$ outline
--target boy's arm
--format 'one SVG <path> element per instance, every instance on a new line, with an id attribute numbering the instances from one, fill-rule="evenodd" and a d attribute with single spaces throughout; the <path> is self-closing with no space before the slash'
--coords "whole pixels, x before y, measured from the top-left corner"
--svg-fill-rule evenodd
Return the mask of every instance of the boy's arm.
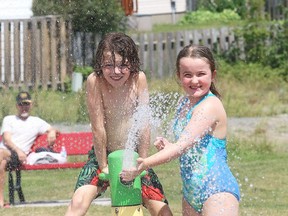
<path id="1" fill-rule="evenodd" d="M 86 89 L 86 96 L 87 106 L 89 117 L 91 123 L 91 127 L 93 135 L 93 141 L 95 152 L 95 154 L 99 164 L 99 167 L 102 171 L 108 165 L 107 160 L 107 138 L 106 131 L 104 125 L 104 113 L 103 102 L 101 94 L 99 87 L 99 83 L 97 80 L 98 78 L 95 73 L 93 73 L 88 76 L 87 80 Z"/>
<path id="2" fill-rule="evenodd" d="M 142 129 L 140 130 L 139 139 L 138 153 L 141 158 L 145 158 L 148 156 L 150 145 L 150 125 L 149 121 L 150 117 L 149 106 L 149 95 L 147 82 L 145 74 L 142 72 L 139 73 L 138 87 L 138 91 L 139 109 L 144 109 L 142 113 L 144 115 L 140 117 L 143 118 L 139 121 L 142 121 L 143 125 Z"/>

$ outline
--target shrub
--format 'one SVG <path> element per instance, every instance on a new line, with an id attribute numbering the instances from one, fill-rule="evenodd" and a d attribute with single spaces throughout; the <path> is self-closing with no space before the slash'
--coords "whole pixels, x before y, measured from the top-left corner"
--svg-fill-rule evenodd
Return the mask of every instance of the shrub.
<path id="1" fill-rule="evenodd" d="M 215 22 L 228 23 L 241 20 L 240 16 L 235 12 L 231 10 L 227 9 L 220 13 L 208 11 L 209 10 L 200 10 L 186 13 L 182 19 L 180 20 L 178 24 L 184 25 L 189 24 L 205 24 L 210 22 L 215 23 Z"/>
<path id="2" fill-rule="evenodd" d="M 111 0 L 75 0 L 71 1 L 65 0 L 34 0 L 33 2 L 32 9 L 34 16 L 55 15 L 61 15 L 67 19 L 70 18 L 72 19 L 73 29 L 74 31 L 85 32 L 104 33 L 112 31 L 123 31 L 125 28 L 124 22 L 126 18 L 123 10 L 121 6 L 119 1 Z"/>

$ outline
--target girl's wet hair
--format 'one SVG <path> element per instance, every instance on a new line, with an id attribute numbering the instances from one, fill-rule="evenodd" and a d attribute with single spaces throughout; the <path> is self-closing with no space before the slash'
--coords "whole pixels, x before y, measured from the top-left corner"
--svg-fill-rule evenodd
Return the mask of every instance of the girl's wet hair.
<path id="1" fill-rule="evenodd" d="M 177 57 L 176 64 L 176 72 L 178 73 L 180 70 L 180 59 L 184 57 L 197 58 L 203 59 L 205 61 L 210 65 L 211 73 L 216 70 L 216 62 L 211 51 L 208 47 L 200 45 L 187 45 L 180 51 Z M 217 89 L 216 89 L 215 85 L 212 80 L 212 82 L 210 87 L 210 91 L 214 94 L 219 98 L 221 98 L 221 96 Z"/>
<path id="2" fill-rule="evenodd" d="M 127 60 L 129 64 L 129 68 L 131 73 L 138 73 L 140 70 L 140 59 L 139 59 L 137 47 L 135 43 L 130 37 L 123 33 L 118 32 L 114 33 L 110 33 L 106 34 L 102 40 L 100 42 L 97 49 L 96 56 L 94 71 L 95 71 L 97 75 L 102 75 L 102 66 L 104 59 L 104 54 L 107 50 L 107 52 L 111 52 L 112 56 L 112 60 L 115 66 L 115 54 L 119 54 L 122 58 L 122 64 L 128 63 L 125 61 Z"/>

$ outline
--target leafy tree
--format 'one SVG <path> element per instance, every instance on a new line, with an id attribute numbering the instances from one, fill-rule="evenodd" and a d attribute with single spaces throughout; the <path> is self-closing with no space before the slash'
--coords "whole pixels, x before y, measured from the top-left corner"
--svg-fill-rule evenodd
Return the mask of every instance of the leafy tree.
<path id="1" fill-rule="evenodd" d="M 71 18 L 74 31 L 86 32 L 103 33 L 114 31 L 124 31 L 126 18 L 123 10 L 121 6 L 120 1 L 112 0 L 33 0 L 32 10 L 35 16 L 56 15 L 60 15 L 67 19 Z"/>
<path id="2" fill-rule="evenodd" d="M 198 9 L 205 10 L 209 10 L 209 11 L 221 13 L 222 12 L 225 10 L 232 10 L 236 12 L 241 18 L 245 18 L 246 16 L 246 1 L 248 0 L 199 0 L 198 5 Z"/>

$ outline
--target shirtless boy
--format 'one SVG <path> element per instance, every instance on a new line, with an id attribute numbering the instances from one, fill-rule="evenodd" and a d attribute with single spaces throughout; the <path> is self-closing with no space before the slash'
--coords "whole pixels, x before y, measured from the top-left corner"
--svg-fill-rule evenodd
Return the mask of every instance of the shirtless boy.
<path id="1" fill-rule="evenodd" d="M 108 33 L 99 44 L 96 55 L 96 61 L 94 71 L 87 79 L 87 104 L 92 131 L 94 138 L 94 145 L 92 149 L 89 153 L 89 158 L 87 164 L 83 167 L 78 179 L 73 197 L 65 215 L 85 215 L 92 201 L 103 193 L 109 185 L 108 182 L 100 181 L 97 175 L 101 172 L 108 172 L 108 167 L 107 158 L 108 154 L 116 150 L 124 149 L 133 120 L 133 114 L 140 107 L 149 105 L 149 97 L 147 83 L 145 74 L 140 71 L 140 63 L 135 43 L 130 37 L 122 33 Z M 172 215 L 171 211 L 167 204 L 162 187 L 156 175 L 152 169 L 148 169 L 148 174 L 141 179 L 143 204 L 149 211 L 151 215 L 163 215 L 167 216 Z M 144 127 L 137 131 L 137 139 L 134 151 L 137 151 L 140 157 L 146 158 L 150 144 L 150 132 L 149 123 L 147 120 Z M 139 121 L 145 121 L 142 117 Z"/>

